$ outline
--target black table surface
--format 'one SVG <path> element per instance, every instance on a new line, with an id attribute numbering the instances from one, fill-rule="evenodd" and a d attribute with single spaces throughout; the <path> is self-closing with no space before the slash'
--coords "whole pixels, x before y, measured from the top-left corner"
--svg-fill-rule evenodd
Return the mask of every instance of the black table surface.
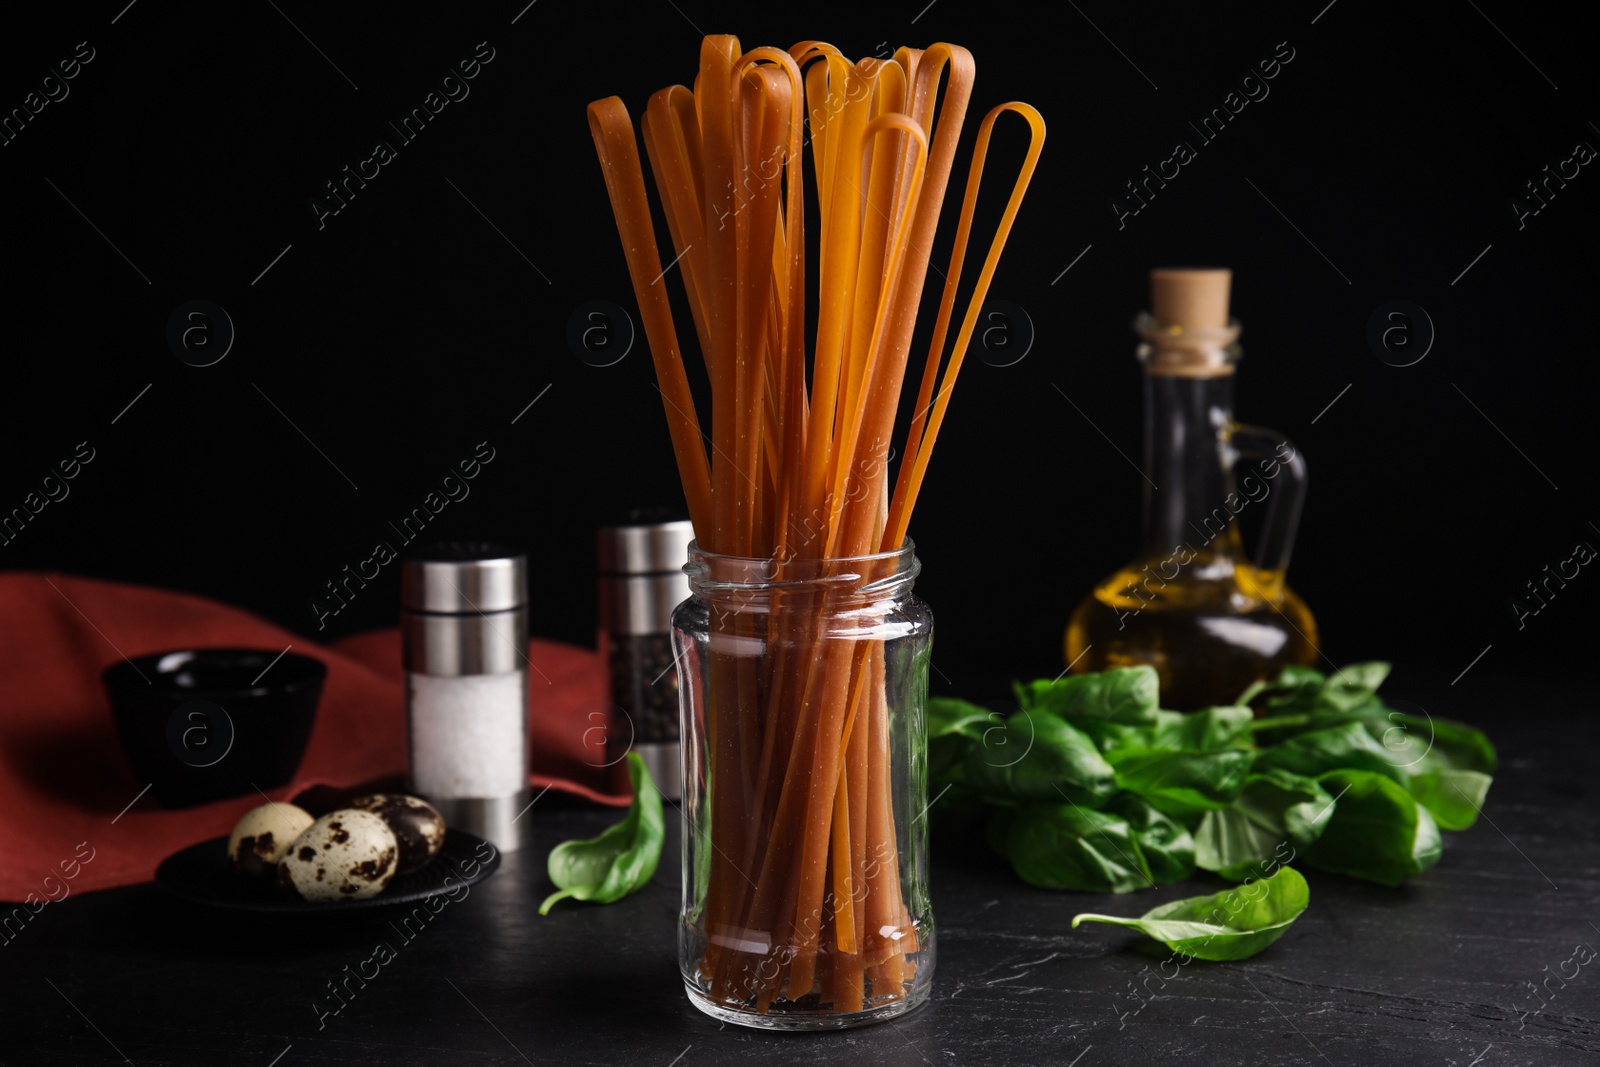
<path id="1" fill-rule="evenodd" d="M 1024 885 L 979 842 L 934 834 L 933 889 L 939 955 L 931 1002 L 894 1023 L 819 1035 L 772 1034 L 721 1025 L 690 1007 L 677 974 L 675 920 L 680 878 L 676 819 L 656 878 L 641 892 L 607 907 L 566 902 L 540 918 L 546 852 L 561 839 L 595 834 L 618 813 L 559 803 L 552 793 L 533 808 L 534 842 L 404 940 L 380 911 L 302 923 L 237 916 L 185 904 L 148 885 L 73 896 L 46 908 L 0 952 L 0 1063 L 11 1065 L 365 1065 L 674 1064 L 1146 1064 L 1438 1064 L 1444 1067 L 1594 1064 L 1600 1056 L 1600 862 L 1593 701 L 1576 695 L 1526 701 L 1514 679 L 1484 677 L 1462 691 L 1444 690 L 1434 709 L 1487 727 L 1501 750 L 1501 767 L 1479 824 L 1447 838 L 1441 863 L 1397 890 L 1310 870 L 1312 905 L 1278 943 L 1247 962 L 1177 966 L 1129 932 L 1093 923 L 1072 931 L 1070 917 L 1083 910 L 1135 915 L 1161 901 L 1216 888 L 1203 881 L 1115 898 L 1038 890 Z M 326 987 L 369 956 L 381 939 L 397 952 L 336 1016 Z"/>

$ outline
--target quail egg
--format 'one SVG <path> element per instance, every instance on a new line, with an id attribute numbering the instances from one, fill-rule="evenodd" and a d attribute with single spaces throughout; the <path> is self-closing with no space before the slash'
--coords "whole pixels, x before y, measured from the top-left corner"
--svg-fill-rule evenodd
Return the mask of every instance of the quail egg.
<path id="1" fill-rule="evenodd" d="M 228 854 L 237 873 L 255 882 L 270 878 L 293 841 L 314 823 L 313 817 L 304 809 L 289 803 L 270 802 L 249 810 L 236 824 L 229 839 Z"/>
<path id="2" fill-rule="evenodd" d="M 444 844 L 446 828 L 444 820 L 437 810 L 419 798 L 402 794 L 374 794 L 358 798 L 351 802 L 351 807 L 378 815 L 387 823 L 397 839 L 399 852 L 396 874 L 404 874 L 425 866 Z"/>
<path id="3" fill-rule="evenodd" d="M 319 817 L 291 845 L 279 865 L 279 884 L 287 883 L 306 900 L 321 902 L 374 897 L 394 878 L 399 847 L 393 832 L 379 815 L 346 807 Z"/>

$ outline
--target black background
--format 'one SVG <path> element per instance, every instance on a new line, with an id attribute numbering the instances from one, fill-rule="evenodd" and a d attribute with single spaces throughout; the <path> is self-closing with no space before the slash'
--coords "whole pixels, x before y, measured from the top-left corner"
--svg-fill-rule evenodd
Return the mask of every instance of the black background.
<path id="1" fill-rule="evenodd" d="M 38 11 L 0 36 L 0 109 L 9 111 L 85 39 L 96 56 L 0 155 L 7 223 L 0 510 L 10 511 L 85 439 L 96 458 L 0 555 L 0 566 L 60 570 L 180 589 L 238 604 L 321 640 L 395 621 L 398 579 L 391 565 L 320 631 L 309 603 L 344 566 L 355 564 L 481 440 L 496 457 L 429 529 L 440 536 L 505 538 L 535 557 L 533 632 L 574 642 L 593 641 L 593 527 L 634 505 L 682 502 L 645 344 L 605 369 L 579 361 L 564 340 L 570 314 L 590 299 L 635 306 L 585 120 L 584 104 L 615 92 L 638 114 L 653 89 L 694 76 L 701 32 L 738 32 L 747 47 L 823 37 L 855 56 L 948 39 L 971 48 L 979 70 L 965 148 L 983 111 L 1009 98 L 1034 102 L 1050 125 L 1044 157 L 991 294 L 1026 308 L 1037 334 L 1027 358 L 1008 368 L 968 361 L 912 527 L 938 627 L 935 688 L 981 698 L 1010 677 L 1057 673 L 1062 629 L 1075 602 L 1138 547 L 1140 399 L 1130 320 L 1147 302 L 1147 268 L 1192 262 L 1232 266 L 1246 357 L 1238 381 L 1238 416 L 1290 434 L 1310 461 L 1312 487 L 1290 580 L 1317 613 L 1329 659 L 1393 658 L 1414 683 L 1446 683 L 1486 648 L 1494 669 L 1540 671 L 1587 651 L 1599 578 L 1584 571 L 1520 631 L 1509 601 L 1582 540 L 1600 546 L 1593 496 L 1593 242 L 1600 181 L 1590 164 L 1519 230 L 1512 198 L 1581 141 L 1600 146 L 1591 42 L 1562 16 L 1504 2 L 1419 4 L 1039 5 L 943 0 L 842 7 L 671 2 L 442 5 L 172 4 L 116 1 Z M 495 51 L 463 100 L 451 104 L 321 230 L 307 202 L 411 108 L 483 40 Z M 228 358 L 206 369 L 184 365 L 164 342 L 168 314 L 191 298 L 223 305 L 238 330 Z M 1424 306 L 1438 332 L 1427 358 L 1403 369 L 1382 363 L 1364 340 L 1369 314 L 1394 298 Z M 1294 58 L 1210 145 L 1186 130 L 1264 59 L 1292 48 Z M 1120 229 L 1110 200 L 1183 137 L 1199 156 Z M 1020 122 L 997 137 L 988 189 L 1006 188 L 1022 147 Z"/>

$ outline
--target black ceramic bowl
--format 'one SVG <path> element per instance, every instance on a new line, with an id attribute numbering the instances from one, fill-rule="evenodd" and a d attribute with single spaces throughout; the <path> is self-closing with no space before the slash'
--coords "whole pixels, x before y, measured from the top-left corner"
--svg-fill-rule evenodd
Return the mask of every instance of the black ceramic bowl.
<path id="1" fill-rule="evenodd" d="M 140 782 L 150 783 L 153 796 L 166 807 L 182 807 L 286 785 L 297 771 L 307 745 L 327 671 L 319 660 L 291 653 L 245 649 L 198 649 L 148 655 L 110 666 L 103 675 L 120 742 Z"/>

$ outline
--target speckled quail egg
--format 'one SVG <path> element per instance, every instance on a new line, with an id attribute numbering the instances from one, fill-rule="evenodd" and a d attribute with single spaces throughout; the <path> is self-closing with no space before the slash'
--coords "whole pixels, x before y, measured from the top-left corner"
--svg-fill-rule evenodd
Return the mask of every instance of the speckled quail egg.
<path id="1" fill-rule="evenodd" d="M 271 802 L 249 810 L 236 824 L 229 839 L 228 854 L 237 873 L 253 881 L 269 879 L 294 840 L 313 824 L 314 818 L 307 811 L 293 804 Z"/>
<path id="2" fill-rule="evenodd" d="M 292 886 L 305 900 L 320 902 L 369 898 L 381 892 L 394 877 L 399 846 L 387 823 L 376 814 L 345 807 L 322 816 L 294 840 L 279 866 L 279 880 Z"/>
<path id="3" fill-rule="evenodd" d="M 399 850 L 397 874 L 404 874 L 424 867 L 443 846 L 446 829 L 445 821 L 438 811 L 420 798 L 402 794 L 375 794 L 357 798 L 351 802 L 351 807 L 378 815 L 387 823 L 397 839 Z"/>

